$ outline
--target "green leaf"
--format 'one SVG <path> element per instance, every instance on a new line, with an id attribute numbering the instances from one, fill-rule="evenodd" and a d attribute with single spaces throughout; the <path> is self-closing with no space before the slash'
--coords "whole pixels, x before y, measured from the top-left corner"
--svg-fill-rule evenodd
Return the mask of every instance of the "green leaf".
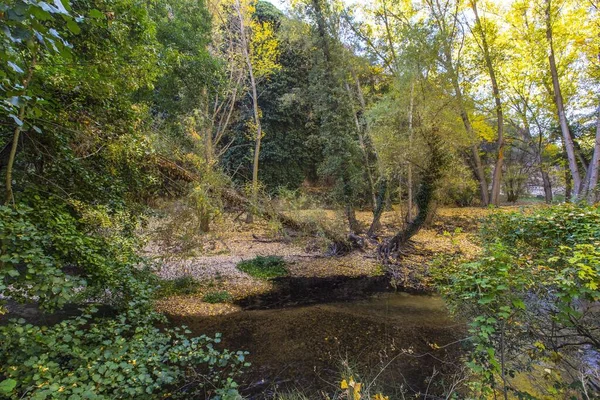
<path id="1" fill-rule="evenodd" d="M 81 29 L 77 23 L 73 20 L 69 20 L 67 23 L 67 27 L 71 33 L 78 35 L 81 31 Z"/>
<path id="2" fill-rule="evenodd" d="M 8 394 L 12 392 L 16 386 L 17 385 L 17 381 L 13 379 L 6 379 L 0 382 L 0 394 Z"/>
<path id="3" fill-rule="evenodd" d="M 513 306 L 520 309 L 525 309 L 526 307 L 524 302 L 520 299 L 516 299 L 512 301 Z"/>
<path id="4" fill-rule="evenodd" d="M 89 14 L 88 14 L 90 18 L 97 19 L 103 19 L 105 15 L 100 11 L 96 9 L 91 9 L 93 10 L 90 10 Z"/>

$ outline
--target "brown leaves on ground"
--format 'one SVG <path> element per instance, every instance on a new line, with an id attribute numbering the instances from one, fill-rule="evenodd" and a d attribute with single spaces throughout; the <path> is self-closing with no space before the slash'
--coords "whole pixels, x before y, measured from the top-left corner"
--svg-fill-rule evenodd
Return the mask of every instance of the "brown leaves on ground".
<path id="1" fill-rule="evenodd" d="M 241 261 L 251 259 L 257 256 L 281 256 L 286 262 L 291 277 L 370 276 L 384 274 L 384 269 L 376 257 L 377 242 L 369 242 L 364 252 L 356 252 L 340 257 L 324 257 L 323 238 L 305 237 L 295 233 L 284 231 L 277 223 L 257 220 L 252 224 L 247 224 L 233 214 L 225 214 L 212 224 L 213 232 L 199 235 L 200 246 L 193 251 L 177 252 L 175 247 L 164 248 L 149 229 L 147 233 L 150 240 L 145 252 L 160 264 L 157 274 L 164 279 L 172 279 L 183 276 L 191 276 L 200 282 L 198 292 L 190 296 L 176 296 L 159 301 L 158 309 L 173 315 L 218 315 L 238 311 L 239 307 L 229 304 L 207 304 L 201 300 L 204 294 L 212 290 L 226 291 L 231 294 L 233 301 L 272 290 L 272 283 L 254 278 L 238 270 L 235 266 Z M 479 251 L 476 239 L 476 232 L 480 219 L 495 211 L 489 208 L 440 208 L 432 224 L 418 233 L 413 239 L 413 248 L 396 266 L 387 267 L 397 285 L 421 290 L 430 288 L 429 267 L 438 254 L 459 254 L 464 257 L 474 257 Z M 379 241 L 394 234 L 403 224 L 402 214 L 399 210 L 385 211 L 381 220 L 382 226 Z M 304 214 L 311 216 L 318 215 L 322 218 L 332 219 L 331 226 L 340 217 L 336 212 L 322 210 L 295 211 L 300 217 Z M 372 219 L 371 211 L 359 211 L 356 216 L 366 228 Z M 160 232 L 160 220 L 149 224 Z M 516 207 L 503 207 L 502 211 L 513 211 Z"/>

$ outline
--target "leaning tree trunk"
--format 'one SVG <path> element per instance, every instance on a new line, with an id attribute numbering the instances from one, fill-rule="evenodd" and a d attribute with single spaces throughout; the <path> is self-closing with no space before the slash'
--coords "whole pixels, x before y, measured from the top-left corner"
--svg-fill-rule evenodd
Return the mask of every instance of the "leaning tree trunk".
<path id="1" fill-rule="evenodd" d="M 337 253 L 350 251 L 357 246 L 350 238 L 317 223 L 310 221 L 301 221 L 287 215 L 272 208 L 258 204 L 254 206 L 256 214 L 268 220 L 275 220 L 282 224 L 283 226 L 293 230 L 316 236 L 322 236 L 331 241 L 333 248 L 337 249 Z M 231 204 L 234 204 L 243 209 L 245 209 L 250 206 L 250 201 L 233 189 L 226 189 L 221 192 L 222 197 Z"/>
<path id="2" fill-rule="evenodd" d="M 374 213 L 373 220 L 367 232 L 367 236 L 372 237 L 375 233 L 381 226 L 380 220 L 382 214 L 384 210 L 387 194 L 389 193 L 388 188 L 387 179 L 382 178 L 377 195 L 376 204 L 374 209 Z"/>
<path id="3" fill-rule="evenodd" d="M 458 107 L 459 107 L 460 116 L 468 136 L 473 142 L 476 140 L 476 135 L 469 118 L 458 78 L 458 73 L 455 69 L 452 58 L 452 55 L 449 49 L 445 48 L 446 67 L 449 71 Z M 471 146 L 471 151 L 473 166 L 473 171 L 479 183 L 481 200 L 483 206 L 487 206 L 489 202 L 488 184 L 486 179 L 484 170 L 479 153 L 478 145 L 474 143 Z"/>

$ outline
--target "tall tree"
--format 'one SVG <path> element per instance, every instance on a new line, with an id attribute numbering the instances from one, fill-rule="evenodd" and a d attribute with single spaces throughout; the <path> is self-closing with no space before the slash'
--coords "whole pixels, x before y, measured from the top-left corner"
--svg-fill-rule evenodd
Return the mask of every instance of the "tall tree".
<path id="1" fill-rule="evenodd" d="M 480 17 L 477 5 L 477 0 L 471 0 L 471 7 L 475 16 L 475 33 L 478 37 L 478 43 L 482 51 L 490 80 L 494 99 L 497 124 L 497 132 L 496 146 L 497 155 L 493 173 L 491 193 L 489 199 L 492 204 L 499 205 L 499 198 L 501 185 L 505 143 L 504 134 L 504 118 L 502 102 L 496 71 L 495 64 L 491 53 L 489 41 L 489 34 L 487 31 L 487 24 L 483 23 Z"/>
<path id="2" fill-rule="evenodd" d="M 547 45 L 549 50 L 548 55 L 549 67 L 551 75 L 554 98 L 554 102 L 556 107 L 559 123 L 563 139 L 563 143 L 567 156 L 569 168 L 572 177 L 575 195 L 578 195 L 582 187 L 582 182 L 577 161 L 573 139 L 567 120 L 557 68 L 554 50 L 553 35 L 553 21 L 555 12 L 552 6 L 552 0 L 545 0 L 545 17 Z"/>
<path id="3" fill-rule="evenodd" d="M 432 0 L 426 0 L 428 11 L 433 23 L 438 29 L 440 48 L 440 60 L 447 73 L 450 82 L 454 90 L 454 94 L 459 113 L 468 137 L 472 140 L 471 147 L 472 165 L 474 173 L 479 182 L 482 206 L 489 204 L 488 184 L 479 152 L 479 141 L 468 112 L 466 101 L 460 81 L 460 55 L 458 56 L 459 60 L 456 60 L 453 54 L 456 43 L 461 41 L 460 34 L 461 29 L 458 16 L 460 2 L 456 1 L 450 1 L 442 3 Z"/>
<path id="4" fill-rule="evenodd" d="M 331 9 L 331 4 L 321 0 L 311 0 L 309 6 L 310 13 L 313 20 L 319 52 L 315 52 L 315 63 L 313 69 L 313 75 L 312 92 L 315 99 L 316 107 L 319 118 L 323 145 L 323 153 L 324 159 L 319 169 L 322 176 L 335 182 L 333 190 L 334 199 L 343 205 L 351 232 L 359 232 L 361 228 L 355 216 L 355 210 L 356 202 L 362 186 L 362 170 L 359 164 L 360 155 L 351 103 L 345 87 L 346 79 L 346 71 L 342 63 L 345 50 L 342 45 L 331 32 L 336 30 L 327 21 L 339 21 L 340 15 L 336 11 Z"/>
<path id="5" fill-rule="evenodd" d="M 252 173 L 252 184 L 251 191 L 253 204 L 257 205 L 259 186 L 258 175 L 260 154 L 263 132 L 261 121 L 261 112 L 258 102 L 258 79 L 267 77 L 274 71 L 280 68 L 277 59 L 279 50 L 272 26 L 269 22 L 261 22 L 256 20 L 254 15 L 255 7 L 250 2 L 235 0 L 234 7 L 237 17 L 237 24 L 242 55 L 246 64 L 249 81 L 254 123 L 249 126 L 255 139 Z M 247 222 L 253 222 L 253 211 L 249 210 L 247 217 Z"/>

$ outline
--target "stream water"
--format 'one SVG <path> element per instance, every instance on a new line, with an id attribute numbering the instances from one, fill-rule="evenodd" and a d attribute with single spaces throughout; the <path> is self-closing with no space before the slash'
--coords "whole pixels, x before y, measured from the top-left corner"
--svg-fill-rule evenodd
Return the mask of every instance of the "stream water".
<path id="1" fill-rule="evenodd" d="M 386 277 L 363 277 L 359 278 L 334 277 L 330 278 L 284 278 L 276 282 L 276 290 L 264 295 L 241 300 L 242 311 L 221 316 L 176 318 L 176 322 L 186 324 L 196 333 L 212 334 L 219 332 L 223 334 L 223 342 L 228 349 L 243 349 L 251 352 L 247 359 L 253 364 L 242 380 L 244 394 L 254 399 L 270 398 L 274 393 L 300 389 L 310 398 L 322 398 L 319 393 L 333 393 L 338 390 L 342 371 L 348 366 L 352 368 L 355 378 L 368 385 L 374 378 L 379 389 L 391 399 L 402 398 L 399 391 L 405 391 L 409 396 L 423 397 L 425 393 L 442 393 L 451 384 L 460 365 L 461 341 L 466 335 L 464 324 L 454 320 L 449 316 L 441 297 L 393 292 Z"/>

